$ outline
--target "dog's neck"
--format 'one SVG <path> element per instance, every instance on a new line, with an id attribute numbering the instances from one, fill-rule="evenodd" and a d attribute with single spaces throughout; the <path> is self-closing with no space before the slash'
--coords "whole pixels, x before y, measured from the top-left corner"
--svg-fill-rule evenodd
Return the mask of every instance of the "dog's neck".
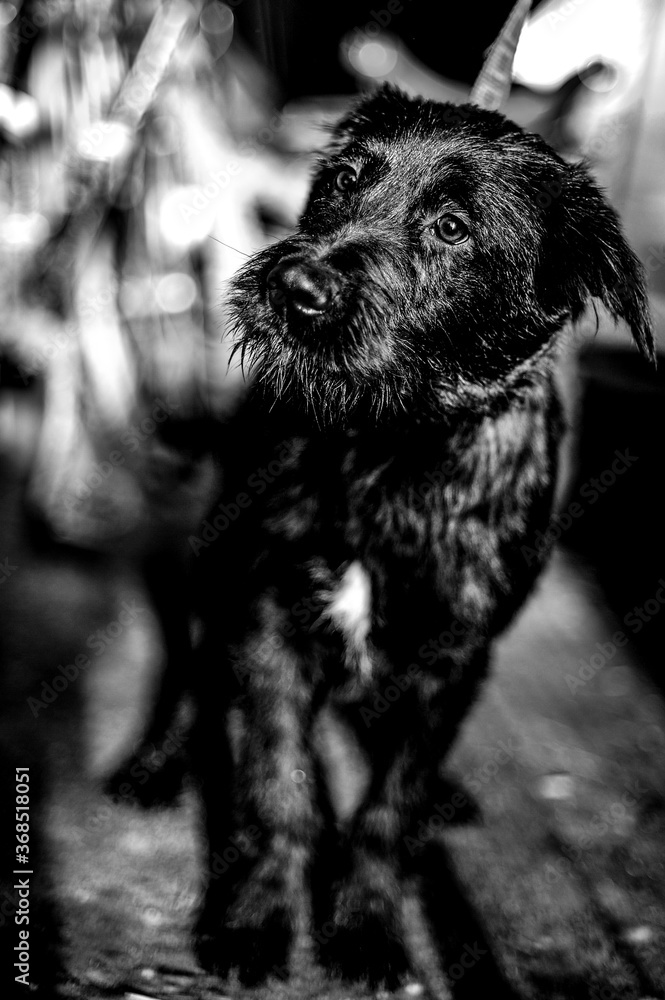
<path id="1" fill-rule="evenodd" d="M 558 358 L 562 337 L 554 337 L 544 343 L 538 351 L 514 367 L 506 376 L 498 378 L 484 385 L 470 382 L 441 387 L 438 395 L 448 412 L 453 411 L 458 414 L 463 411 L 470 417 L 498 416 L 508 408 L 527 405 L 534 394 L 540 396 L 544 387 L 549 389 L 552 383 L 554 370 Z"/>
<path id="2" fill-rule="evenodd" d="M 371 394 L 359 399 L 347 410 L 317 405 L 299 394 L 275 394 L 270 383 L 258 382 L 251 385 L 252 408 L 262 412 L 267 423 L 286 424 L 296 429 L 294 433 L 315 434 L 330 437 L 374 433 L 380 436 L 396 433 L 399 437 L 422 433 L 423 429 L 453 430 L 462 420 L 474 425 L 492 417 L 498 418 L 507 411 L 542 402 L 543 397 L 552 393 L 553 376 L 562 338 L 556 335 L 544 343 L 535 353 L 516 365 L 504 376 L 500 376 L 484 383 L 451 378 L 424 388 L 406 386 L 402 394 L 396 387 L 387 405 L 379 406 Z"/>

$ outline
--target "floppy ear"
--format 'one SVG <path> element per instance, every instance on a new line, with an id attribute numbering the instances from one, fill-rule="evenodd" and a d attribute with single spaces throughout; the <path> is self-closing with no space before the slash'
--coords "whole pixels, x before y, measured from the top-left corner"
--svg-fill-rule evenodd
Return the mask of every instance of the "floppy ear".
<path id="1" fill-rule="evenodd" d="M 626 242 L 616 215 L 583 167 L 571 164 L 565 171 L 557 188 L 551 188 L 552 212 L 550 233 L 554 237 L 555 253 L 548 258 L 553 271 L 547 278 L 553 293 L 552 278 L 564 293 L 574 319 L 580 314 L 590 296 L 599 299 L 615 320 L 624 320 L 630 328 L 639 350 L 646 359 L 655 364 L 656 356 L 643 266 Z"/>

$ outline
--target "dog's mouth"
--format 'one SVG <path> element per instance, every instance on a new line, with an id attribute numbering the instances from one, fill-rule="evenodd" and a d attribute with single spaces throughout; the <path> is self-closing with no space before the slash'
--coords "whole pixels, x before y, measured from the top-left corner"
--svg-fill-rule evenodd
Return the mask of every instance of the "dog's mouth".
<path id="1" fill-rule="evenodd" d="M 301 256 L 294 255 L 282 258 L 269 272 L 266 279 L 268 301 L 274 312 L 281 318 L 322 318 L 328 316 L 339 302 L 341 291 L 341 283 L 338 275 L 334 270 L 317 261 L 313 261 Z"/>

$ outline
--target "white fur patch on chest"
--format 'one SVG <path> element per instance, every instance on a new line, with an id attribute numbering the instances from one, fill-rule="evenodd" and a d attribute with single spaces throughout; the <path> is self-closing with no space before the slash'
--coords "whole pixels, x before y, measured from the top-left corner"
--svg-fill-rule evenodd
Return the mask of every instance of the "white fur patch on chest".
<path id="1" fill-rule="evenodd" d="M 359 561 L 354 561 L 348 565 L 336 587 L 326 595 L 324 617 L 337 630 L 342 633 L 345 643 L 345 658 L 347 667 L 364 679 L 369 679 L 372 672 L 372 662 L 368 642 L 372 618 L 372 590 L 370 576 Z"/>

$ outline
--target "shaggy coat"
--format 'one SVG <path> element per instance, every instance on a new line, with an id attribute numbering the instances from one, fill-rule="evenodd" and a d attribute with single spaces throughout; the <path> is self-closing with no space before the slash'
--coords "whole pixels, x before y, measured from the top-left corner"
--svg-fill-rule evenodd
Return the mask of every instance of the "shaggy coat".
<path id="1" fill-rule="evenodd" d="M 489 645 L 519 611 L 541 568 L 521 555 L 549 525 L 562 423 L 552 372 L 560 333 L 594 298 L 629 327 L 642 354 L 654 358 L 642 271 L 621 233 L 616 217 L 582 167 L 566 163 L 542 141 L 496 113 L 469 106 L 440 105 L 386 88 L 359 104 L 333 131 L 296 234 L 259 252 L 239 273 L 230 299 L 241 353 L 254 378 L 223 455 L 225 490 L 197 547 L 202 619 L 199 764 L 208 823 L 210 878 L 199 930 L 200 956 L 214 970 L 236 967 L 247 982 L 282 969 L 306 899 L 312 898 L 310 920 L 322 961 L 346 975 L 395 983 L 407 967 L 400 924 L 401 881 L 411 853 L 404 847 L 435 799 L 440 765 L 487 672 Z M 314 733 L 317 713 L 330 702 L 343 712 L 372 765 L 372 779 L 352 820 L 338 829 L 321 774 Z M 242 720 L 232 748 L 219 717 L 232 709 Z M 237 863 L 221 862 L 226 847 L 243 844 Z"/>

